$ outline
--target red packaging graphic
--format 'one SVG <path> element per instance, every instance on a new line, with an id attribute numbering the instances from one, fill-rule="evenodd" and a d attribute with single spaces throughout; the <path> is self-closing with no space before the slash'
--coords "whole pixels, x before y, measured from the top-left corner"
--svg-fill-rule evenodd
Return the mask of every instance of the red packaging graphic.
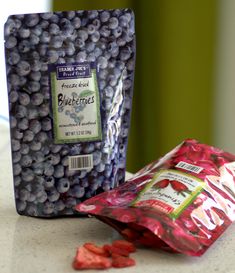
<path id="1" fill-rule="evenodd" d="M 107 244 L 102 246 L 98 246 L 91 242 L 86 243 L 82 246 L 78 247 L 75 257 L 72 264 L 75 270 L 92 269 L 106 269 L 111 267 L 118 268 L 130 267 L 135 265 L 135 260 L 129 256 L 129 254 L 136 251 L 134 244 L 124 240 L 115 240 L 111 245 Z"/>
<path id="2" fill-rule="evenodd" d="M 231 154 L 192 139 L 188 139 L 160 159 L 143 168 L 124 184 L 117 188 L 108 192 L 102 193 L 78 205 L 77 210 L 91 214 L 115 228 L 127 239 L 131 241 L 153 247 L 157 247 L 172 252 L 178 252 L 194 256 L 200 256 L 210 247 L 235 219 L 235 156 Z"/>

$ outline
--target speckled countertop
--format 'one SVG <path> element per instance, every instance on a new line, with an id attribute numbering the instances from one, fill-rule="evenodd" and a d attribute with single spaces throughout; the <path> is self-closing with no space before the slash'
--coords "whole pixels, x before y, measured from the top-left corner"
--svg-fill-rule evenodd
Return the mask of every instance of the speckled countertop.
<path id="1" fill-rule="evenodd" d="M 9 140 L 9 133 L 7 124 L 0 124 L 0 250 L 0 273 L 61 273 L 76 272 L 71 265 L 77 247 L 87 241 L 93 241 L 99 244 L 108 243 L 119 236 L 112 228 L 93 218 L 65 218 L 46 220 L 20 216 L 16 213 L 14 204 L 11 168 Z M 205 272 L 212 273 L 235 273 L 235 224 L 233 224 L 215 244 L 200 258 L 171 254 L 160 251 L 145 249 L 140 249 L 132 255 L 136 260 L 137 266 L 124 269 L 110 269 L 106 272 L 141 273 L 145 272 L 152 273 L 180 273 L 184 272 L 193 273 Z M 100 270 L 84 270 L 81 272 L 100 272 Z"/>

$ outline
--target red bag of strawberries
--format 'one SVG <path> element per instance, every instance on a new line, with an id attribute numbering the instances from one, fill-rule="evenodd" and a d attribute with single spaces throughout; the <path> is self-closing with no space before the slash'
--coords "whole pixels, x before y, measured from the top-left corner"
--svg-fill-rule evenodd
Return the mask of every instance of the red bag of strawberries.
<path id="1" fill-rule="evenodd" d="M 77 211 L 88 213 L 95 216 L 99 219 L 115 228 L 127 239 L 138 244 L 154 247 L 173 252 L 178 252 L 194 256 L 201 256 L 217 239 L 235 219 L 235 156 L 216 148 L 198 142 L 192 139 L 188 139 L 160 159 L 143 168 L 124 184 L 108 192 L 102 193 L 76 206 Z"/>

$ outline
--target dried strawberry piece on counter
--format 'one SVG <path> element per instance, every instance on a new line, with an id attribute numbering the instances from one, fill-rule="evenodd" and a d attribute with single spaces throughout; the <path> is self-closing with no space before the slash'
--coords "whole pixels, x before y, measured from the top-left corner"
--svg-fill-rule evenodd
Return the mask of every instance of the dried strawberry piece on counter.
<path id="1" fill-rule="evenodd" d="M 83 247 L 79 247 L 77 250 L 76 256 L 73 262 L 73 268 L 77 270 L 82 269 L 104 269 L 109 268 L 112 266 L 112 262 L 110 258 L 104 257 L 96 254 L 87 249 L 86 247 L 82 246 Z"/>
<path id="2" fill-rule="evenodd" d="M 130 258 L 131 257 L 126 257 L 117 255 L 113 255 L 112 258 L 112 266 L 116 268 L 122 268 L 126 267 L 133 266 L 136 264 L 134 259 Z"/>
<path id="3" fill-rule="evenodd" d="M 141 238 L 141 233 L 135 230 L 129 228 L 125 228 L 125 229 L 121 231 L 122 236 L 128 240 L 130 241 L 134 241 L 138 239 L 140 236 Z"/>
<path id="4" fill-rule="evenodd" d="M 105 250 L 104 247 L 101 247 L 94 244 L 95 243 L 87 242 L 89 243 L 85 243 L 83 246 L 90 251 L 98 255 L 105 257 L 110 257 L 110 255 L 109 251 Z"/>
<path id="5" fill-rule="evenodd" d="M 118 248 L 112 245 L 109 245 L 107 244 L 103 246 L 104 249 L 109 252 L 111 256 L 114 254 L 116 254 L 120 256 L 124 256 L 128 257 L 129 256 L 129 252 L 127 250 Z"/>
<path id="6" fill-rule="evenodd" d="M 120 268 L 127 267 L 135 265 L 134 259 L 130 258 L 129 254 L 136 251 L 134 244 L 125 240 L 116 240 L 110 245 L 106 244 L 102 246 L 98 246 L 91 242 L 86 243 L 82 246 L 77 249 L 76 257 L 74 259 L 73 264 L 73 268 L 77 270 L 84 269 L 104 269 L 112 267 Z"/>
<path id="7" fill-rule="evenodd" d="M 136 250 L 136 248 L 134 244 L 125 240 L 115 240 L 114 242 L 113 240 L 112 246 L 113 246 L 120 249 L 128 251 L 129 253 L 137 251 Z"/>

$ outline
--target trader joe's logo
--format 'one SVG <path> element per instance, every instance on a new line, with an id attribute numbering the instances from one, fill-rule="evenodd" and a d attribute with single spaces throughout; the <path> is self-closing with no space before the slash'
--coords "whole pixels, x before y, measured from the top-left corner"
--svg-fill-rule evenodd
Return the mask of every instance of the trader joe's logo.
<path id="1" fill-rule="evenodd" d="M 90 65 L 89 63 L 85 63 L 83 64 L 74 64 L 62 65 L 58 65 L 56 71 L 57 80 L 73 79 L 90 77 L 91 73 Z"/>

